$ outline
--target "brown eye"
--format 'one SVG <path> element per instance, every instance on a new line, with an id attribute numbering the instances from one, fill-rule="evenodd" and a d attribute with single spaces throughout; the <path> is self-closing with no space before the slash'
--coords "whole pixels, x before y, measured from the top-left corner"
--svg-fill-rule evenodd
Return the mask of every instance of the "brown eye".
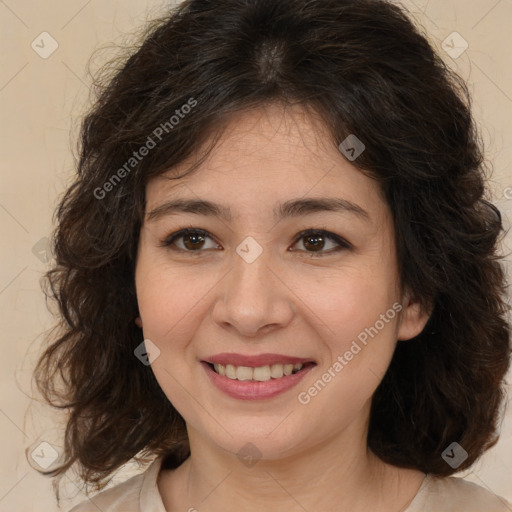
<path id="1" fill-rule="evenodd" d="M 296 245 L 301 241 L 304 248 L 302 252 L 309 252 L 312 257 L 327 255 L 345 249 L 350 249 L 351 245 L 340 237 L 332 233 L 322 230 L 307 230 L 300 233 L 297 238 Z M 327 251 L 323 249 L 330 243 L 332 243 L 331 247 L 327 247 Z"/>
<path id="2" fill-rule="evenodd" d="M 302 232 L 297 237 L 294 245 L 297 245 L 301 240 L 303 248 L 299 248 L 300 252 L 309 253 L 311 257 L 322 256 L 330 254 L 345 249 L 350 249 L 352 246 L 342 238 L 334 234 L 324 230 L 314 230 L 310 229 Z M 173 233 L 164 240 L 160 245 L 176 251 L 199 255 L 207 249 L 220 249 L 211 236 L 204 230 L 192 228 L 186 228 Z M 213 246 L 207 247 L 208 238 L 213 242 Z"/>
<path id="3" fill-rule="evenodd" d="M 200 253 L 205 251 L 202 249 L 218 248 L 218 245 L 214 243 L 212 247 L 205 247 L 207 240 L 212 238 L 207 232 L 199 229 L 187 228 L 189 229 L 183 229 L 172 234 L 163 241 L 160 245 L 179 251 L 193 253 Z"/>
<path id="4" fill-rule="evenodd" d="M 323 236 L 321 235 L 309 235 L 305 237 L 304 236 L 305 243 L 304 241 L 304 245 L 308 250 L 317 251 L 322 249 L 325 245 L 325 240 Z"/>
<path id="5" fill-rule="evenodd" d="M 196 233 L 188 233 L 182 236 L 183 242 L 185 247 L 190 250 L 199 249 L 204 245 L 205 239 L 203 235 Z"/>

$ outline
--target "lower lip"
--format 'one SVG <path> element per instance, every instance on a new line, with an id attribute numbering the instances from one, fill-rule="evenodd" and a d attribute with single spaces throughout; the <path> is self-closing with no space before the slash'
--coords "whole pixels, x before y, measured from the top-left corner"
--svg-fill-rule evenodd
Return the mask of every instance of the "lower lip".
<path id="1" fill-rule="evenodd" d="M 272 379 L 263 382 L 257 381 L 244 381 L 234 380 L 218 374 L 205 362 L 201 363 L 212 383 L 221 391 L 233 398 L 244 400 L 261 400 L 274 397 L 292 388 L 299 383 L 302 379 L 315 365 L 308 365 L 300 371 L 294 374 L 277 379 Z"/>

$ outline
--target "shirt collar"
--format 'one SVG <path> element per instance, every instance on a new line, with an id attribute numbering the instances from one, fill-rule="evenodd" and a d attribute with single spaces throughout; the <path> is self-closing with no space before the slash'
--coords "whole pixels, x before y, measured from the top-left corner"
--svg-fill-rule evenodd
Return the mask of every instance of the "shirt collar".
<path id="1" fill-rule="evenodd" d="M 147 469 L 144 473 L 140 496 L 140 511 L 147 512 L 166 512 L 158 487 L 157 482 L 158 476 L 164 459 L 163 455 L 156 458 L 152 464 Z"/>

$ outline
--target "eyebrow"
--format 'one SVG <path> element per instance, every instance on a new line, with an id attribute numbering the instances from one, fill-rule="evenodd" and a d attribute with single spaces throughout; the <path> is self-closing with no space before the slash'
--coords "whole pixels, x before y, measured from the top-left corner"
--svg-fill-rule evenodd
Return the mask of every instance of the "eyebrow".
<path id="1" fill-rule="evenodd" d="M 320 212 L 329 212 L 350 213 L 358 217 L 365 222 L 371 222 L 368 212 L 358 205 L 345 199 L 339 198 L 301 198 L 287 201 L 279 205 L 273 211 L 275 219 L 280 220 L 289 217 L 297 217 Z M 231 212 L 229 208 L 206 200 L 186 199 L 174 199 L 163 204 L 157 207 L 147 214 L 147 222 L 154 221 L 164 216 L 180 213 L 191 213 L 199 215 L 218 217 L 228 222 L 232 220 Z"/>

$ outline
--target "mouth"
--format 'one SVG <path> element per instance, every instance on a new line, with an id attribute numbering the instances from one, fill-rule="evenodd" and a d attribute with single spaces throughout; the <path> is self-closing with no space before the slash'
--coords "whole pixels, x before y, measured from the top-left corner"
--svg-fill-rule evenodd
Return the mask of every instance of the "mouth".
<path id="1" fill-rule="evenodd" d="M 301 363 L 275 363 L 270 365 L 254 366 L 244 366 L 240 365 L 215 363 L 203 361 L 206 364 L 218 375 L 233 380 L 244 381 L 265 382 L 280 379 L 303 372 L 312 366 L 317 365 L 312 361 Z"/>
<path id="2" fill-rule="evenodd" d="M 282 394 L 296 386 L 317 364 L 314 360 L 278 354 L 265 353 L 257 355 L 248 355 L 233 353 L 220 353 L 200 361 L 210 382 L 219 390 L 229 397 L 241 400 L 261 400 L 270 399 Z"/>
<path id="3" fill-rule="evenodd" d="M 316 365 L 314 361 L 273 363 L 260 366 L 246 366 L 208 361 L 203 360 L 201 363 L 212 385 L 229 397 L 240 400 L 264 400 L 276 397 L 295 387 Z"/>

